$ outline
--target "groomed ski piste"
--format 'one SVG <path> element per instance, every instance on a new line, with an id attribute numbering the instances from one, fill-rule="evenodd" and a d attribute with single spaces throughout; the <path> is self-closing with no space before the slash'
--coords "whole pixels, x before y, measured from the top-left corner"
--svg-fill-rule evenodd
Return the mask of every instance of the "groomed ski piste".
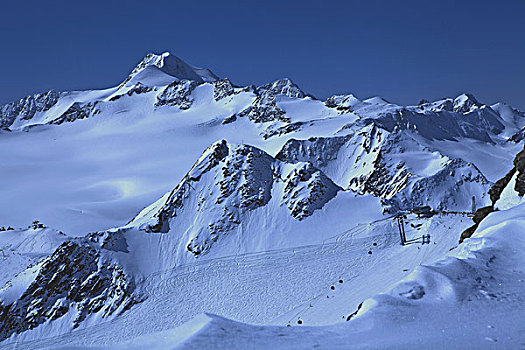
<path id="1" fill-rule="evenodd" d="M 62 336 L 23 342 L 2 345 L 6 349 L 28 348 L 87 349 L 191 349 L 214 348 L 242 349 L 365 348 L 518 348 L 523 345 L 524 285 L 525 240 L 521 237 L 525 224 L 524 204 L 514 208 L 491 214 L 480 226 L 474 236 L 458 247 L 456 232 L 470 224 L 465 216 L 436 216 L 429 220 L 407 216 L 409 227 L 422 225 L 417 229 L 407 229 L 407 239 L 416 241 L 403 247 L 391 219 L 355 228 L 321 245 L 220 259 L 164 272 L 147 279 L 142 286 L 151 292 L 152 297 L 144 304 L 115 320 L 72 332 Z M 426 232 L 432 232 L 430 244 L 422 245 L 419 239 Z M 196 316 L 178 327 L 172 327 L 187 320 L 189 308 Z M 370 293 L 378 295 L 363 300 Z"/>
<path id="2" fill-rule="evenodd" d="M 466 215 L 437 215 L 428 219 L 409 214 L 405 220 L 408 243 L 402 247 L 395 218 L 387 218 L 368 224 L 363 224 L 326 240 L 324 244 L 214 259 L 157 273 L 145 278 L 141 286 L 150 298 L 111 322 L 102 322 L 61 336 L 45 339 L 45 327 L 36 334 L 29 332 L 29 338 L 37 337 L 41 339 L 25 341 L 23 336 L 12 344 L 5 344 L 3 348 L 112 348 L 118 344 L 141 335 L 146 336 L 121 347 L 147 348 L 146 342 L 154 342 L 156 348 L 198 348 L 208 342 L 209 346 L 219 348 L 267 348 L 269 339 L 276 336 L 278 345 L 287 348 L 308 348 L 316 342 L 325 347 L 351 347 L 354 342 L 348 332 L 353 332 L 362 315 L 375 301 L 365 301 L 369 296 L 389 290 L 401 280 L 424 278 L 423 289 L 408 286 L 396 303 L 412 309 L 432 298 L 434 302 L 442 299 L 445 303 L 455 293 L 455 285 L 446 285 L 447 276 L 431 276 L 432 266 L 446 255 L 459 249 L 457 232 L 472 224 Z M 422 244 L 421 236 L 431 234 L 430 244 Z M 375 345 L 361 340 L 354 345 Z M 166 339 L 165 345 L 158 344 L 159 339 Z M 394 311 L 390 316 L 395 319 L 399 311 Z M 165 332 L 157 335 L 147 335 L 158 331 Z M 173 331 L 173 325 L 183 325 Z M 334 338 L 334 343 L 322 337 Z M 220 339 L 224 337 L 232 337 L 230 341 Z M 237 332 L 243 335 L 238 339 Z"/>

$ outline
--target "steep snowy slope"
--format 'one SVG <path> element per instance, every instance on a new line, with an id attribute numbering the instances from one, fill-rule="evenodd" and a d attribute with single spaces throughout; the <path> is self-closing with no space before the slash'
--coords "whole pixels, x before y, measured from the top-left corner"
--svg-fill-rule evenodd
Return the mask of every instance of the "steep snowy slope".
<path id="1" fill-rule="evenodd" d="M 352 95 L 334 96 L 323 102 L 308 95 L 287 78 L 259 86 L 239 87 L 205 69 L 193 67 L 172 54 L 147 55 L 119 86 L 100 91 L 52 92 L 28 97 L 0 109 L 1 208 L 0 225 L 26 225 L 36 218 L 81 238 L 64 241 L 58 240 L 38 256 L 49 255 L 21 273 L 22 262 L 5 276 L 10 280 L 0 292 L 1 339 L 37 338 L 46 334 L 57 336 L 78 327 L 81 331 L 113 319 L 117 322 L 135 309 L 151 311 L 163 306 L 153 291 L 163 290 L 163 277 L 176 279 L 201 265 L 229 257 L 288 249 L 284 259 L 295 259 L 295 248 L 311 245 L 314 253 L 304 253 L 313 270 L 323 265 L 314 256 L 326 240 L 359 225 L 385 219 L 385 215 L 427 204 L 439 211 L 470 212 L 472 196 L 479 207 L 493 204 L 489 187 L 512 168 L 513 151 L 523 147 L 524 114 L 501 104 L 486 106 L 470 95 L 401 107 L 377 97 L 361 101 Z M 250 291 L 237 282 L 225 283 L 225 276 L 215 276 L 224 263 L 219 262 L 202 275 L 191 272 L 198 282 L 169 300 L 181 310 L 173 320 L 176 326 L 203 311 L 216 311 L 248 322 L 263 314 L 267 323 L 304 305 L 308 298 L 320 294 L 321 280 L 296 298 L 274 303 L 258 284 L 260 298 L 252 310 L 234 308 L 245 303 Z M 399 254 L 395 228 L 391 222 L 377 229 L 385 239 L 381 267 L 385 272 Z M 437 259 L 456 244 L 457 236 L 436 242 L 435 256 L 427 245 L 425 252 Z M 233 284 L 244 292 L 229 304 L 217 303 L 217 289 L 230 296 Z M 443 218 L 431 222 L 464 228 L 460 217 Z M 375 293 L 386 289 L 399 275 L 393 274 L 374 286 Z M 362 265 L 350 279 L 366 284 L 365 269 Z M 343 244 L 359 264 L 368 255 Z M 414 239 L 437 228 L 422 222 Z M 407 256 L 424 261 L 415 244 Z M 521 183 L 521 173 L 509 175 L 509 182 Z M 518 202 L 505 193 L 502 198 L 513 204 Z M 315 320 L 318 308 L 313 308 L 308 320 Z M 370 237 L 358 245 L 364 250 Z M 215 283 L 215 289 L 203 288 L 208 283 Z"/>
<path id="2" fill-rule="evenodd" d="M 147 346 L 159 349 L 198 349 L 203 347 L 237 349 L 266 349 L 270 347 L 277 349 L 354 349 L 458 348 L 502 349 L 517 348 L 523 345 L 523 320 L 525 313 L 523 294 L 525 251 L 523 204 L 510 210 L 492 214 L 483 223 L 473 237 L 458 250 L 445 259 L 428 266 L 420 266 L 409 276 L 390 290 L 364 302 L 355 316 L 346 324 L 321 327 L 299 327 L 257 326 L 235 322 L 213 315 L 201 315 L 179 328 L 145 336 L 121 344 L 119 348 L 139 349 Z M 89 347 L 95 350 L 102 347 Z"/>
<path id="3" fill-rule="evenodd" d="M 61 244 L 70 238 L 65 234 L 49 228 L 44 227 L 41 223 L 36 222 L 26 229 L 15 229 L 10 227 L 6 228 L 4 227 L 0 228 L 0 286 L 2 286 L 17 274 L 25 269 L 30 265 L 34 264 L 40 259 L 50 254 Z"/>
<path id="4" fill-rule="evenodd" d="M 417 206 L 429 205 L 437 210 L 452 210 L 463 211 L 471 205 L 471 197 L 475 196 L 478 204 L 485 205 L 489 203 L 487 192 L 490 187 L 490 183 L 474 164 L 465 162 L 461 159 L 451 159 L 436 151 L 432 152 L 428 147 L 423 146 L 406 132 L 391 133 L 372 124 L 359 129 L 355 133 L 345 136 L 326 138 L 310 138 L 306 140 L 291 140 L 286 143 L 276 157 L 286 162 L 309 161 L 322 170 L 341 186 L 357 191 L 362 194 L 371 194 L 383 199 L 387 211 L 409 210 Z"/>
<path id="5" fill-rule="evenodd" d="M 0 315 L 3 319 L 2 338 L 41 326 L 54 326 L 61 331 L 78 327 L 81 322 L 112 317 L 151 296 L 138 288 L 149 275 L 195 262 L 198 257 L 213 258 L 292 247 L 321 242 L 334 233 L 325 229 L 329 224 L 332 230 L 340 230 L 381 216 L 381 208 L 377 198 L 346 193 L 319 170 L 308 163 L 287 164 L 275 159 L 260 149 L 245 145 L 235 146 L 221 140 L 209 147 L 177 186 L 154 204 L 144 210 L 125 227 L 90 234 L 86 237 L 65 242 L 50 256 L 14 279 L 0 292 Z M 343 213 L 352 213 L 346 220 L 339 219 Z"/>
<path id="6" fill-rule="evenodd" d="M 9 205 L 2 206 L 0 225 L 23 226 L 38 218 L 59 229 L 76 234 L 83 234 L 122 225 L 144 207 L 172 188 L 206 147 L 221 139 L 238 144 L 249 143 L 275 156 L 288 140 L 342 137 L 351 139 L 330 167 L 339 168 L 334 173 L 322 168 L 341 187 L 379 195 L 384 199 L 386 208 L 406 208 L 406 201 L 414 198 L 412 187 L 417 183 L 424 187 L 429 181 L 436 190 L 418 199 L 423 204 L 436 193 L 456 193 L 430 202 L 433 206 L 450 209 L 469 210 L 469 198 L 475 195 L 479 204 L 484 204 L 485 179 L 495 181 L 508 171 L 509 160 L 522 143 L 523 113 L 501 104 L 486 107 L 468 95 L 414 106 L 398 106 L 377 98 L 361 101 L 351 95 L 332 97 L 323 102 L 307 95 L 289 79 L 283 79 L 257 87 L 237 87 L 226 79 L 218 79 L 205 69 L 198 69 L 167 53 L 160 55 L 149 54 L 121 85 L 107 90 L 50 93 L 31 96 L 1 108 L 0 157 L 3 162 L 2 175 L 5 180 L 0 187 L 0 194 Z M 418 162 L 410 162 L 401 153 L 405 147 L 418 155 Z M 31 198 L 33 205 L 28 206 L 16 198 Z M 401 189 L 396 204 L 389 200 Z M 373 188 L 375 177 L 379 177 L 378 189 Z M 375 135 L 384 135 L 381 141 L 374 139 Z M 372 142 L 375 146 L 369 149 L 365 142 Z M 319 167 L 315 159 L 307 159 Z M 366 151 L 360 151 L 361 143 Z"/>
<path id="7" fill-rule="evenodd" d="M 525 313 L 522 289 L 525 278 L 525 242 L 523 231 L 525 225 L 524 204 L 520 204 L 509 209 L 493 212 L 482 221 L 473 236 L 449 252 L 435 252 L 436 248 L 442 249 L 441 243 L 425 252 L 423 256 L 434 255 L 437 261 L 423 259 L 410 274 L 381 293 L 363 302 L 347 317 L 343 316 L 342 324 L 320 327 L 313 327 L 302 324 L 326 317 L 326 309 L 337 312 L 345 309 L 353 293 L 344 293 L 347 281 L 336 285 L 332 292 L 325 292 L 330 297 L 312 301 L 303 308 L 295 327 L 273 326 L 258 326 L 240 323 L 210 314 L 202 314 L 178 328 L 150 334 L 126 341 L 117 346 L 95 341 L 90 349 L 154 347 L 160 349 L 196 349 L 204 347 L 240 349 L 248 348 L 259 349 L 272 348 L 287 349 L 319 348 L 323 349 L 382 348 L 518 348 L 523 345 L 523 320 Z M 521 187 L 506 179 L 496 185 L 498 194 L 515 191 L 519 195 Z M 65 341 L 75 344 L 74 337 L 29 343 L 38 346 L 49 346 Z M 385 278 L 391 273 L 392 269 L 382 272 L 376 268 L 377 278 L 361 275 L 368 282 Z M 395 259 L 398 265 L 414 263 L 406 252 Z M 515 173 L 521 173 L 520 154 L 515 161 Z M 446 228 L 443 232 L 459 234 L 455 226 Z M 94 338 L 100 331 L 92 328 L 90 336 Z M 90 333 L 80 333 L 76 336 L 86 335 Z M 115 324 L 117 334 L 119 325 Z"/>

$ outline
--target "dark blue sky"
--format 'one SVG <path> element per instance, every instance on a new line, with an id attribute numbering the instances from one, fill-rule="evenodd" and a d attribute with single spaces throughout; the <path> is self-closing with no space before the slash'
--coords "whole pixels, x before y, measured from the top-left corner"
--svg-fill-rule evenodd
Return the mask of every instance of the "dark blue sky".
<path id="1" fill-rule="evenodd" d="M 417 103 L 421 98 L 432 99 L 471 91 L 481 102 L 490 103 L 501 100 L 525 110 L 525 0 L 476 0 L 396 1 L 390 0 L 332 1 L 328 0 L 278 1 L 271 0 L 259 1 L 105 1 L 91 0 L 87 1 L 11 1 L 1 4 L 0 37 L 0 103 L 5 103 L 32 93 L 52 89 L 61 90 L 103 88 L 119 84 L 146 53 L 169 51 L 192 64 L 206 67 L 238 84 L 261 84 L 280 77 L 290 77 L 306 91 L 322 99 L 336 93 L 353 93 L 361 98 L 379 95 L 394 102 L 406 104 Z"/>

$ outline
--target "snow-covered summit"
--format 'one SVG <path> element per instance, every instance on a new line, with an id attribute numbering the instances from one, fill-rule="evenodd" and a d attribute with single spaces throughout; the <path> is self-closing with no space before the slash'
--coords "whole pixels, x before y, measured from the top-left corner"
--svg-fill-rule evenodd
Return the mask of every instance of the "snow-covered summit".
<path id="1" fill-rule="evenodd" d="M 262 93 L 263 92 L 269 92 L 275 95 L 285 95 L 289 97 L 296 98 L 302 98 L 307 95 L 300 89 L 298 85 L 297 85 L 288 78 L 283 78 L 285 79 L 280 79 L 275 81 L 258 87 L 257 90 Z"/>
<path id="2" fill-rule="evenodd" d="M 472 94 L 464 93 L 454 99 L 453 106 L 453 110 L 458 113 L 463 113 L 463 114 L 472 112 L 482 107 L 482 106 Z"/>
<path id="3" fill-rule="evenodd" d="M 169 82 L 170 78 L 163 76 L 163 74 L 178 80 L 191 80 L 199 83 L 206 82 L 212 82 L 218 79 L 216 75 L 208 69 L 192 66 L 176 56 L 168 52 L 160 54 L 149 53 L 133 70 L 123 84 L 128 85 L 132 85 L 140 82 L 146 85 L 166 85 L 165 81 Z"/>

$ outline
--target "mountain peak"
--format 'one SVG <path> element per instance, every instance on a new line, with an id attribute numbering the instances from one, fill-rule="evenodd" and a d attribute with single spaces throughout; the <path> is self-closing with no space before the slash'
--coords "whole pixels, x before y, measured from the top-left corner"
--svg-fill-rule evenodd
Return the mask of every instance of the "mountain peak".
<path id="1" fill-rule="evenodd" d="M 291 79 L 287 78 L 282 78 L 284 79 L 279 79 L 269 83 L 263 85 L 258 87 L 258 91 L 269 91 L 276 95 L 285 95 L 289 97 L 304 98 L 306 95 Z"/>
<path id="2" fill-rule="evenodd" d="M 215 74 L 208 69 L 193 66 L 187 63 L 178 57 L 169 52 L 165 52 L 161 54 L 150 53 L 145 56 L 141 61 L 133 70 L 130 75 L 126 80 L 126 84 L 131 80 L 138 80 L 132 78 L 139 76 L 144 75 L 150 78 L 151 75 L 158 76 L 158 69 L 165 75 L 182 80 L 182 79 L 195 81 L 199 83 L 216 81 L 218 78 Z"/>
<path id="3" fill-rule="evenodd" d="M 472 94 L 467 93 L 463 93 L 454 99 L 453 105 L 453 109 L 455 112 L 462 113 L 468 113 L 478 109 L 482 106 Z"/>

